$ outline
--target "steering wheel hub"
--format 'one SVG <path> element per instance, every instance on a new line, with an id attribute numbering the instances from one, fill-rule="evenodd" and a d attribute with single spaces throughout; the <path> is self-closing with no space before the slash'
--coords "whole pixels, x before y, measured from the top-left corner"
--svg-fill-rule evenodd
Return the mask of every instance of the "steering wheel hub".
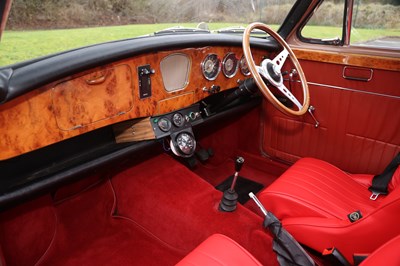
<path id="1" fill-rule="evenodd" d="M 273 61 L 268 60 L 269 62 L 268 61 L 266 65 L 267 69 L 267 72 L 270 78 L 277 83 L 281 83 L 283 79 L 282 76 L 281 72 L 277 65 L 272 62 Z"/>

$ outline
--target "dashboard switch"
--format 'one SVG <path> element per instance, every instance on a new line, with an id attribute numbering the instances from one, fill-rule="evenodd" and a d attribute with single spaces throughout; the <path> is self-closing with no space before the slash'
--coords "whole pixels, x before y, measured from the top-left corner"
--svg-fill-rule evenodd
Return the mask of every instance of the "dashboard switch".
<path id="1" fill-rule="evenodd" d="M 211 93 L 209 94 L 214 94 L 220 92 L 221 89 L 220 86 L 216 85 L 212 85 L 209 89 L 206 87 L 203 88 L 203 91 L 206 92 Z"/>
<path id="2" fill-rule="evenodd" d="M 189 118 L 193 121 L 200 116 L 200 113 L 198 112 L 190 112 L 189 114 Z"/>
<path id="3" fill-rule="evenodd" d="M 145 65 L 143 66 L 139 66 L 138 69 L 139 89 L 139 95 L 140 99 L 151 97 L 152 93 L 151 86 L 151 80 L 150 75 L 155 73 L 154 69 L 151 69 L 150 65 Z"/>

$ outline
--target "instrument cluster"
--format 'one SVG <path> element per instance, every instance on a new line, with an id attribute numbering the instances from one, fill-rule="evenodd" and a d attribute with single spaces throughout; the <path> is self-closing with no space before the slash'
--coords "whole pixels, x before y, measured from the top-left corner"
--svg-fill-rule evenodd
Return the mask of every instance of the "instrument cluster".
<path id="1" fill-rule="evenodd" d="M 199 124 L 203 121 L 200 110 L 200 104 L 196 104 L 189 107 L 173 112 L 161 115 L 162 116 L 152 117 L 150 121 L 157 140 L 165 137 L 169 138 L 169 144 L 172 151 L 175 155 L 182 157 L 189 157 L 193 155 L 195 151 L 196 147 L 196 141 L 192 130 L 192 126 Z"/>
<path id="2" fill-rule="evenodd" d="M 237 55 L 232 52 L 228 52 L 222 59 L 218 55 L 213 53 L 207 54 L 201 63 L 201 68 L 203 76 L 208 80 L 212 81 L 216 79 L 222 70 L 223 75 L 228 78 L 231 78 L 235 76 L 239 69 L 243 75 L 248 76 L 250 75 L 250 73 L 245 57 L 243 56 L 239 59 Z"/>

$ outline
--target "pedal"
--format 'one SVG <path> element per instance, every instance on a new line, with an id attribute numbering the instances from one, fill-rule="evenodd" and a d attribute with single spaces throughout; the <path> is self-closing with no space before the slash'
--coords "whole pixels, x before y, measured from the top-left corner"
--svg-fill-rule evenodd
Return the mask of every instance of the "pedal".
<path id="1" fill-rule="evenodd" d="M 192 156 L 188 158 L 185 158 L 185 161 L 190 169 L 194 169 L 195 168 L 197 164 L 197 160 L 196 160 L 195 156 Z"/>
<path id="2" fill-rule="evenodd" d="M 207 153 L 208 151 L 209 157 L 213 157 L 214 155 L 215 154 L 213 149 L 212 148 L 208 148 Z"/>
<path id="3" fill-rule="evenodd" d="M 197 157 L 201 162 L 205 162 L 209 159 L 210 155 L 208 151 L 207 150 L 202 148 L 195 152 L 195 154 Z"/>

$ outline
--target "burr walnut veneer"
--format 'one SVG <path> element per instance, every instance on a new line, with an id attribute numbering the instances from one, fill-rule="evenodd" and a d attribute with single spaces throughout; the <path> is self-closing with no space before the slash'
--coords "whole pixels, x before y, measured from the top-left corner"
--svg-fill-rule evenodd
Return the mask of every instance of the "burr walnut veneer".
<path id="1" fill-rule="evenodd" d="M 158 115 L 188 106 L 206 97 L 210 93 L 202 91 L 204 87 L 209 88 L 213 85 L 218 85 L 223 90 L 236 87 L 239 79 L 243 80 L 245 76 L 238 71 L 233 78 L 226 78 L 221 72 L 215 81 L 209 81 L 204 78 L 201 71 L 201 63 L 207 53 L 216 53 L 221 59 L 229 52 L 234 52 L 239 59 L 243 55 L 241 47 L 203 47 L 150 53 L 118 61 L 73 75 L 36 89 L 10 101 L 0 106 L 0 130 L 2 134 L 0 141 L 0 160 L 11 158 L 90 131 L 122 121 Z M 172 92 L 167 92 L 164 87 L 160 69 L 160 60 L 173 53 L 184 53 L 190 58 L 190 70 L 187 84 L 183 89 Z M 148 64 L 156 72 L 151 75 L 152 96 L 140 99 L 139 95 L 137 67 Z M 254 57 L 258 63 L 266 52 L 254 50 Z"/>

